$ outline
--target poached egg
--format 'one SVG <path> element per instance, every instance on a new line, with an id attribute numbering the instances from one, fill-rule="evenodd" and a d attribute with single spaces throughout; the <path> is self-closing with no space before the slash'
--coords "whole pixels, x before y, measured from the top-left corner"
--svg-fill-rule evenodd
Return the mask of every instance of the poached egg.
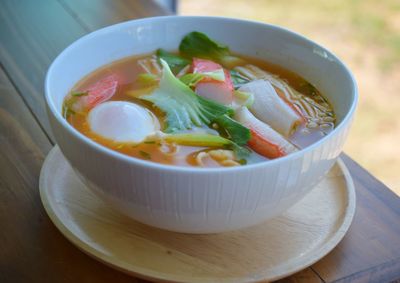
<path id="1" fill-rule="evenodd" d="M 145 140 L 149 136 L 154 134 L 160 127 L 159 123 L 155 115 L 146 108 L 134 103 L 125 101 L 109 101 L 100 104 L 95 107 L 89 112 L 88 119 L 89 126 L 93 132 L 105 138 L 118 142 L 125 143 L 139 143 Z"/>

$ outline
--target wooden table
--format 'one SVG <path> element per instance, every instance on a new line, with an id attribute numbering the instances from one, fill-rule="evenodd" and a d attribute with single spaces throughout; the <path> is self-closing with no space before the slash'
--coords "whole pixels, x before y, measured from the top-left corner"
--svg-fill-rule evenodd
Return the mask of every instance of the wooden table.
<path id="1" fill-rule="evenodd" d="M 43 89 L 45 73 L 52 60 L 69 44 L 86 33 L 108 25 L 136 18 L 168 14 L 168 12 L 151 1 L 143 0 L 53 0 L 31 1 L 1 0 L 0 5 L 0 208 L 0 282 L 145 282 L 114 270 L 92 259 L 77 249 L 62 236 L 48 218 L 39 199 L 38 184 L 40 169 L 47 153 L 55 144 L 45 112 Z M 341 155 L 354 179 L 357 196 L 357 209 L 354 221 L 348 233 L 339 245 L 327 256 L 312 266 L 279 282 L 389 282 L 400 278 L 400 198 L 345 154 Z"/>

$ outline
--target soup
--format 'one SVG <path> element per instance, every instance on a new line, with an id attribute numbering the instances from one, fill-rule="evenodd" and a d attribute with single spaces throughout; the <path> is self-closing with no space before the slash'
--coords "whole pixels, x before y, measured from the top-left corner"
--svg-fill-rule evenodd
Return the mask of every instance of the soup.
<path id="1" fill-rule="evenodd" d="M 95 71 L 84 78 L 66 95 L 63 105 L 63 115 L 72 126 L 87 137 L 104 146 L 124 154 L 141 159 L 169 165 L 207 167 L 240 166 L 282 157 L 297 151 L 315 142 L 331 131 L 335 125 L 335 114 L 330 104 L 316 88 L 299 76 L 279 66 L 241 55 L 231 54 L 228 48 L 216 42 L 199 32 L 192 32 L 183 38 L 177 53 L 171 53 L 161 49 L 152 54 L 130 57 L 114 62 Z"/>

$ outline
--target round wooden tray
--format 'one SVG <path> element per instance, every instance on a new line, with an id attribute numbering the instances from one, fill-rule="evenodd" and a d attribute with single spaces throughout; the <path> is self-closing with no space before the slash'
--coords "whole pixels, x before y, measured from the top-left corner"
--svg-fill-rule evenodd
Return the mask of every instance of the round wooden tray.
<path id="1" fill-rule="evenodd" d="M 345 165 L 339 160 L 324 180 L 299 202 L 282 215 L 260 225 L 245 229 L 220 234 L 198 235 L 181 234 L 157 229 L 138 223 L 110 208 L 87 189 L 75 174 L 57 146 L 48 155 L 42 168 L 40 179 L 40 193 L 43 204 L 49 216 L 57 227 L 70 241 L 87 254 L 115 268 L 135 276 L 151 280 L 182 282 L 249 282 L 278 279 L 289 275 L 309 266 L 324 256 L 335 247 L 345 234 L 349 227 L 355 211 L 355 194 L 352 180 Z"/>

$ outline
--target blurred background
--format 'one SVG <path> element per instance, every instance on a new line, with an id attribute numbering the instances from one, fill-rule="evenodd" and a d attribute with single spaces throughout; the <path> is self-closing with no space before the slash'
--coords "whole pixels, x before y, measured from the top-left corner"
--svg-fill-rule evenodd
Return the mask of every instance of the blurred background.
<path id="1" fill-rule="evenodd" d="M 336 0 L 328 1 L 306 0 L 273 0 L 218 0 L 181 0 L 176 3 L 177 14 L 186 15 L 206 15 L 223 16 L 255 20 L 282 26 L 299 33 L 322 45 L 332 51 L 344 61 L 353 72 L 358 82 L 360 97 L 359 105 L 354 124 L 344 151 L 400 196 L 400 0 Z"/>

